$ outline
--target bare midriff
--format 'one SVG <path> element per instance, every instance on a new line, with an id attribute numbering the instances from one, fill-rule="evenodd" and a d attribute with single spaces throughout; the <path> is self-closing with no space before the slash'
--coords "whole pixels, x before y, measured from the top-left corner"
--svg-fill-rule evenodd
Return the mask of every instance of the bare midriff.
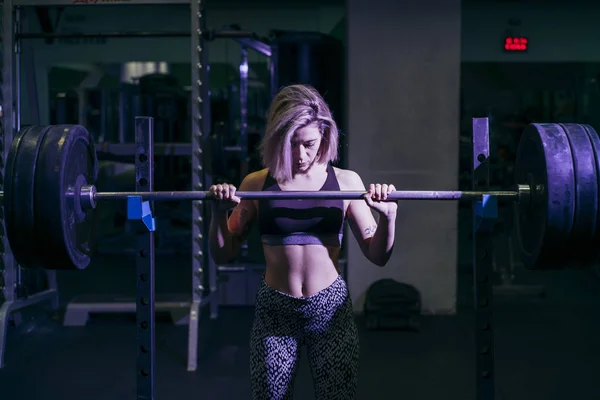
<path id="1" fill-rule="evenodd" d="M 340 275 L 338 263 L 340 251 L 340 247 L 317 245 L 298 245 L 276 246 L 263 245 L 266 264 L 265 282 L 269 287 L 297 298 L 309 297 L 330 286 Z"/>

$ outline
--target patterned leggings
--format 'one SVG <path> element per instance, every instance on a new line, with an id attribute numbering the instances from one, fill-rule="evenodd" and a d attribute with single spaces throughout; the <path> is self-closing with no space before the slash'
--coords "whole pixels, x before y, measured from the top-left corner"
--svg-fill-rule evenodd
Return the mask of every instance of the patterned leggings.
<path id="1" fill-rule="evenodd" d="M 354 318 L 351 300 L 344 280 L 340 275 L 330 286 L 314 295 L 306 298 L 297 298 L 278 291 L 270 287 L 263 281 L 257 295 L 256 310 L 250 345 L 250 365 L 252 384 L 253 400 L 288 400 L 293 398 L 294 382 L 302 343 L 306 345 L 317 400 L 354 400 L 357 386 L 359 347 L 357 329 Z"/>

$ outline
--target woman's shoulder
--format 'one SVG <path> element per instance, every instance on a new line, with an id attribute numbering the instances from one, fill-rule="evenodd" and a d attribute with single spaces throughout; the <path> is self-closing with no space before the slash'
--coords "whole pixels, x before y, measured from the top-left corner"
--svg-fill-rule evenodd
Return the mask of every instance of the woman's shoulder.
<path id="1" fill-rule="evenodd" d="M 337 179 L 341 190 L 364 190 L 364 185 L 360 176 L 357 172 L 349 169 L 344 169 L 336 167 L 333 167 Z"/>
<path id="2" fill-rule="evenodd" d="M 260 170 L 249 173 L 244 179 L 241 186 L 243 186 L 247 190 L 261 190 L 268 175 L 268 167 Z"/>

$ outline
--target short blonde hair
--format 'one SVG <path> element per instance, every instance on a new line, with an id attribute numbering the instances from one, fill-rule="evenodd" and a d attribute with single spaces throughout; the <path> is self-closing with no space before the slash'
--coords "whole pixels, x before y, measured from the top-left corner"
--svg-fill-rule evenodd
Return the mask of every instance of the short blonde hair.
<path id="1" fill-rule="evenodd" d="M 268 110 L 265 133 L 260 144 L 259 149 L 263 167 L 268 168 L 271 175 L 279 182 L 286 182 L 292 179 L 292 162 L 291 139 L 296 131 L 310 125 L 315 125 L 322 134 L 321 146 L 319 150 L 317 162 L 322 163 L 335 162 L 338 158 L 338 129 L 328 106 L 323 98 L 316 89 L 308 85 L 297 84 L 282 88 L 274 98 Z"/>

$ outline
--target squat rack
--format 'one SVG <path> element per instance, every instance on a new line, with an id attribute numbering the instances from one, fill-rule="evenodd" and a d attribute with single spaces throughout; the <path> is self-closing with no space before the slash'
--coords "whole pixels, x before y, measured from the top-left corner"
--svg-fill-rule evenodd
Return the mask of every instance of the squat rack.
<path id="1" fill-rule="evenodd" d="M 107 38 L 128 37 L 191 37 L 191 144 L 180 144 L 181 155 L 191 155 L 191 190 L 203 190 L 211 184 L 212 177 L 204 169 L 203 149 L 208 139 L 211 125 L 208 77 L 208 54 L 205 47 L 205 42 L 220 38 L 231 38 L 241 44 L 240 79 L 240 152 L 243 166 L 247 161 L 247 48 L 271 58 L 276 55 L 275 47 L 258 40 L 253 32 L 230 29 L 218 31 L 206 29 L 205 3 L 201 0 L 47 0 L 3 0 L 2 35 L 3 62 L 2 79 L 2 120 L 0 173 L 3 178 L 5 171 L 5 161 L 15 133 L 21 129 L 21 39 L 35 39 L 69 37 L 103 37 Z M 190 4 L 190 32 L 117 32 L 95 33 L 23 33 L 21 27 L 21 8 L 32 6 L 137 5 L 166 5 Z M 218 316 L 218 306 L 217 267 L 208 253 L 208 244 L 204 239 L 208 233 L 208 226 L 203 222 L 206 211 L 203 201 L 193 201 L 192 206 L 192 297 L 156 298 L 156 310 L 170 312 L 176 324 L 188 324 L 188 344 L 187 371 L 195 371 L 197 367 L 199 309 L 210 304 L 210 317 L 215 320 Z M 58 288 L 55 271 L 46 271 L 48 279 L 48 289 L 31 295 L 19 293 L 21 285 L 20 269 L 14 259 L 6 236 L 2 236 L 2 254 L 0 272 L 0 369 L 4 364 L 7 326 L 12 313 L 42 302 L 50 301 L 53 311 L 59 308 Z M 90 312 L 136 312 L 136 298 L 126 300 L 108 297 L 88 297 L 69 302 L 63 323 L 68 326 L 84 326 Z M 271 95 L 277 90 L 275 62 L 271 62 L 269 66 Z M 135 143 L 120 150 L 121 155 L 136 155 Z M 4 219 L 0 214 L 0 222 L 4 228 Z"/>

